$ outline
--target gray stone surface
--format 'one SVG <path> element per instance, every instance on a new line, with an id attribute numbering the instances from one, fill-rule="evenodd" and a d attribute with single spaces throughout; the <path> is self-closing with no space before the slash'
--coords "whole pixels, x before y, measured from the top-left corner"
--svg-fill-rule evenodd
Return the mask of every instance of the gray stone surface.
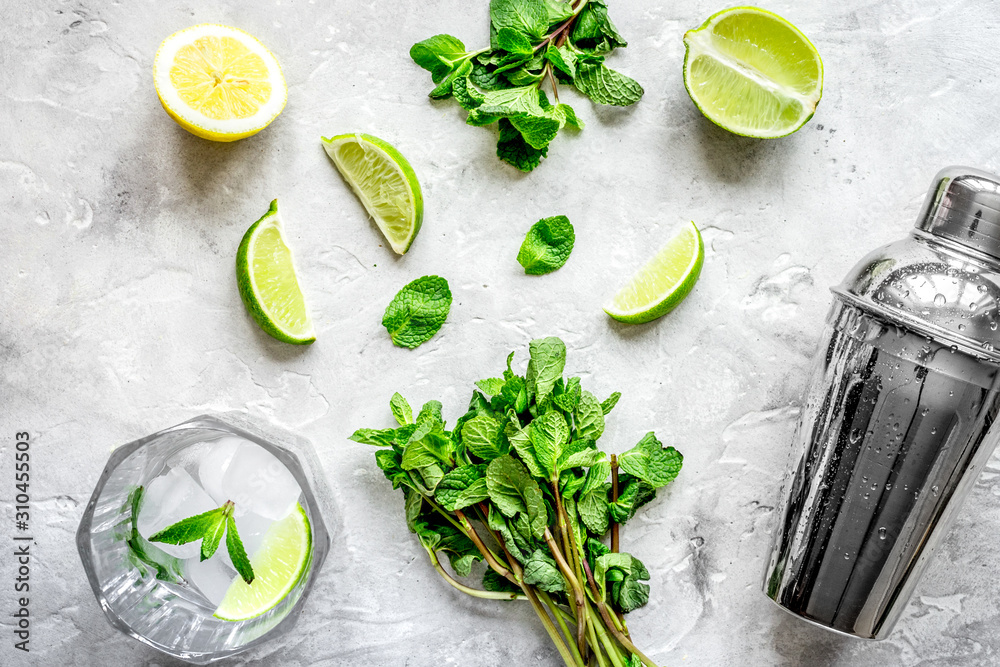
<path id="1" fill-rule="evenodd" d="M 330 558 L 300 623 L 290 635 L 231 663 L 251 665 L 555 665 L 557 658 L 527 607 L 469 600 L 441 583 L 401 521 L 401 500 L 376 470 L 370 448 L 346 441 L 357 426 L 388 424 L 387 398 L 397 389 L 416 402 L 440 398 L 450 420 L 459 415 L 474 379 L 491 374 L 534 336 L 560 335 L 570 347 L 568 370 L 581 374 L 598 395 L 625 392 L 609 423 L 606 447 L 621 452 L 652 427 L 687 456 L 680 479 L 624 531 L 623 542 L 651 567 L 652 603 L 631 616 L 633 634 L 662 665 L 988 665 L 1000 662 L 1000 460 L 994 457 L 890 639 L 876 644 L 841 638 L 786 616 L 757 591 L 778 493 L 791 454 L 789 440 L 833 285 L 863 252 L 906 233 L 934 171 L 953 162 L 1000 171 L 998 14 L 992 1 L 772 2 L 767 7 L 793 20 L 817 44 L 826 65 L 825 95 L 812 122 L 790 138 L 765 143 L 730 135 L 700 117 L 681 85 L 682 35 L 725 3 L 612 0 L 612 15 L 631 44 L 612 64 L 645 84 L 646 97 L 632 110 L 603 109 L 566 93 L 588 126 L 580 135 L 557 138 L 548 161 L 528 177 L 497 162 L 490 131 L 466 127 L 457 105 L 428 101 L 429 79 L 406 56 L 410 44 L 438 32 L 454 33 L 471 45 L 486 41 L 487 2 L 329 0 L 70 2 L 5 2 L 0 37 L 0 360 L 0 535 L 13 535 L 13 441 L 17 430 L 32 433 L 35 553 L 31 598 L 34 625 L 30 656 L 12 649 L 13 559 L 0 557 L 0 665 L 173 665 L 107 625 L 87 585 L 72 539 L 84 505 L 112 447 L 204 412 L 237 409 L 313 440 L 343 515 Z M 159 41 L 177 29 L 207 21 L 237 25 L 260 37 L 280 59 L 289 83 L 289 105 L 270 129 L 233 145 L 213 144 L 186 134 L 164 114 L 153 91 L 150 66 Z M 232 262 L 242 233 L 278 196 L 319 335 L 314 347 L 294 350 L 262 334 L 244 312 L 236 288 Z M 358 130 L 384 137 L 408 156 L 422 180 L 427 204 L 424 228 L 406 258 L 392 256 L 319 147 L 319 136 Z M 605 317 L 599 305 L 681 222 L 691 219 L 703 228 L 708 252 L 702 279 L 684 306 L 660 322 L 621 327 Z M 430 272 L 448 277 L 456 300 L 441 334 L 415 351 L 393 348 L 379 322 L 387 301 L 407 281 Z M 513 259 L 526 229 L 538 218 L 563 212 L 577 225 L 577 248 L 564 269 L 542 278 L 524 276 Z"/>

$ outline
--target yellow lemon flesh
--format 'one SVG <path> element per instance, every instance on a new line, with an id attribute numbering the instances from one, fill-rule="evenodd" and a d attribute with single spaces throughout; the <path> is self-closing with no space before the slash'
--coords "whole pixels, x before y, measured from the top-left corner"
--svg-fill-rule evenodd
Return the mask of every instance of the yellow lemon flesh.
<path id="1" fill-rule="evenodd" d="M 278 61 L 260 41 L 242 30 L 217 24 L 199 24 L 173 34 L 162 42 L 154 60 L 154 82 L 159 99 L 167 113 L 183 128 L 200 137 L 215 141 L 235 141 L 255 134 L 272 122 L 284 107 L 287 97 L 287 89 Z"/>

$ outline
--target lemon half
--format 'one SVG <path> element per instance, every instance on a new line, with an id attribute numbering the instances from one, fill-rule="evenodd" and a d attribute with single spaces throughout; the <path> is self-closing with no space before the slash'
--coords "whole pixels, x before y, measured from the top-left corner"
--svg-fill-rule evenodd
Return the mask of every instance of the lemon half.
<path id="1" fill-rule="evenodd" d="M 156 54 L 153 68 L 154 84 L 161 103 L 169 115 L 186 130 L 205 139 L 227 142 L 252 136 L 272 122 L 283 109 L 287 99 L 287 89 L 281 69 L 274 55 L 255 37 L 237 28 L 215 24 L 198 24 L 175 33 L 164 40 Z"/>

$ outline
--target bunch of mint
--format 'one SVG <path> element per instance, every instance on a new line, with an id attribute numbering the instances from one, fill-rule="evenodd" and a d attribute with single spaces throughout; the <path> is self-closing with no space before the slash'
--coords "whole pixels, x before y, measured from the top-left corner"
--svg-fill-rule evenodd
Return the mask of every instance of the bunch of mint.
<path id="1" fill-rule="evenodd" d="M 435 99 L 455 98 L 468 112 L 467 124 L 484 127 L 499 122 L 498 157 L 525 172 L 531 172 L 547 154 L 549 144 L 564 126 L 579 130 L 583 127 L 571 106 L 560 102 L 558 83 L 571 85 L 598 104 L 626 106 L 638 102 L 644 90 L 636 81 L 607 67 L 603 61 L 615 48 L 628 46 L 608 16 L 605 0 L 490 0 L 490 48 L 469 52 L 459 39 L 445 34 L 437 35 L 414 45 L 409 52 L 413 60 L 431 73 L 435 87 L 429 95 Z M 553 93 L 554 105 L 541 88 L 546 81 Z"/>
<path id="2" fill-rule="evenodd" d="M 529 601 L 567 666 L 656 667 L 632 643 L 623 615 L 647 603 L 649 571 L 636 557 L 618 551 L 618 528 L 680 472 L 682 455 L 672 447 L 663 447 L 651 431 L 631 450 L 609 459 L 596 443 L 605 430 L 605 418 L 621 396 L 617 392 L 603 402 L 582 388 L 580 377 L 563 378 L 566 348 L 558 337 L 532 341 L 526 375 L 513 373 L 511 352 L 503 376 L 478 381 L 468 411 L 448 431 L 438 401 L 427 402 L 414 419 L 411 407 L 399 393 L 393 395 L 389 407 L 400 426 L 386 429 L 358 429 L 351 439 L 381 448 L 376 454 L 377 463 L 394 487 L 403 489 L 406 523 L 419 539 L 436 571 L 454 588 L 477 598 Z M 456 575 L 469 576 L 473 562 L 485 560 L 488 566 L 479 589 L 460 583 L 443 566 L 438 553 L 446 554 Z"/>

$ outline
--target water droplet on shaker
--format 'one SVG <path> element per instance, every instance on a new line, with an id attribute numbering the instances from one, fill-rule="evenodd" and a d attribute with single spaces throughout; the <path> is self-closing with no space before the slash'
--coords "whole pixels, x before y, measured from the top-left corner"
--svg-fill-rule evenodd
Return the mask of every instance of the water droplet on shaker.
<path id="1" fill-rule="evenodd" d="M 940 307 L 945 305 L 947 301 L 946 297 L 942 294 L 939 293 L 934 297 L 933 301 L 936 306 Z"/>
<path id="2" fill-rule="evenodd" d="M 929 409 L 928 407 L 924 407 L 921 411 L 921 416 L 925 416 L 929 413 Z"/>
<path id="3" fill-rule="evenodd" d="M 878 530 L 878 534 L 880 539 L 884 540 L 886 537 L 887 531 L 885 527 L 880 527 Z"/>
<path id="4" fill-rule="evenodd" d="M 939 486 L 935 485 L 934 485 L 931 489 L 932 494 L 936 496 L 937 494 L 938 496 Z"/>
<path id="5" fill-rule="evenodd" d="M 996 321 L 994 321 L 990 323 L 990 329 L 994 331 L 996 331 L 998 327 L 998 325 Z"/>
<path id="6" fill-rule="evenodd" d="M 986 293 L 989 289 L 985 286 L 987 285 L 980 284 L 977 289 L 981 293 Z"/>
<path id="7" fill-rule="evenodd" d="M 964 331 L 966 327 L 965 326 L 963 323 L 959 323 L 957 326 L 958 330 L 960 331 Z"/>

